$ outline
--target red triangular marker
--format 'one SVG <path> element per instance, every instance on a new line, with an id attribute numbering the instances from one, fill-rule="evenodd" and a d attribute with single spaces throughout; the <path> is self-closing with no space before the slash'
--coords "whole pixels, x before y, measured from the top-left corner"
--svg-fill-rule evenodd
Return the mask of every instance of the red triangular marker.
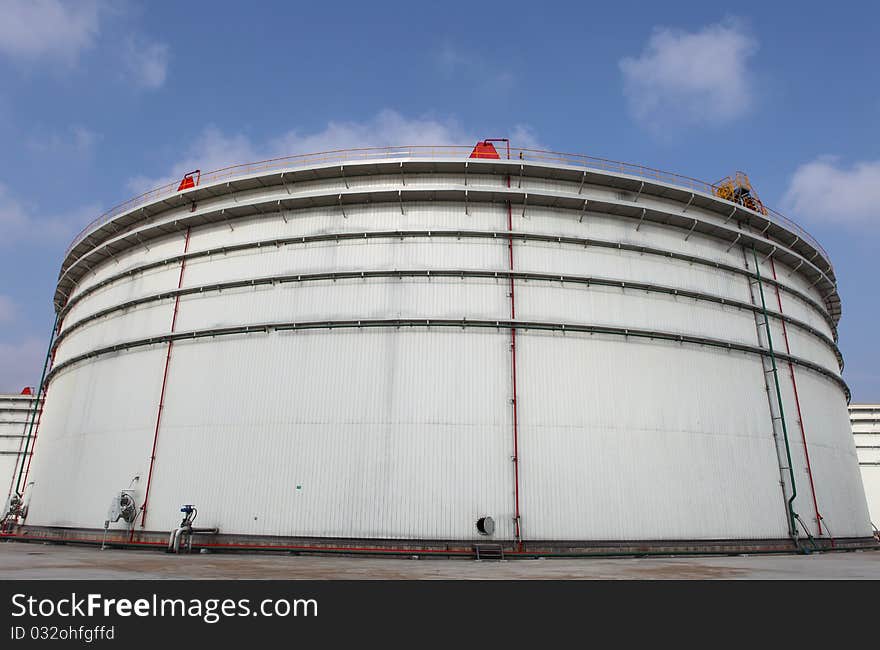
<path id="1" fill-rule="evenodd" d="M 492 143 L 484 141 L 480 141 L 475 146 L 469 158 L 499 159 L 500 159 L 500 156 Z"/>

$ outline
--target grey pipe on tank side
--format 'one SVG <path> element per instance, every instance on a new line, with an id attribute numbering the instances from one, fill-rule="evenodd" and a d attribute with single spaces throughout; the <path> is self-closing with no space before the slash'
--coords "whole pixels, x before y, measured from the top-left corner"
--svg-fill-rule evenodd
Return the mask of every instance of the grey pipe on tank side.
<path id="1" fill-rule="evenodd" d="M 169 538 L 169 542 L 166 552 L 171 553 L 180 553 L 181 544 L 184 544 L 187 552 L 190 552 L 192 547 L 192 537 L 194 533 L 209 534 L 219 534 L 219 528 L 196 528 L 191 525 L 198 513 L 198 509 L 194 506 L 190 504 L 186 504 L 179 509 L 184 515 L 180 525 L 172 531 Z"/>

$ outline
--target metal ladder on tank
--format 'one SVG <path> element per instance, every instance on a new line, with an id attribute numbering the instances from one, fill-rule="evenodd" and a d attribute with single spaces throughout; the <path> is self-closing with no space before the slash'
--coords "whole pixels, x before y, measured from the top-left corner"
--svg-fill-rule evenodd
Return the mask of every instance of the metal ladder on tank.
<path id="1" fill-rule="evenodd" d="M 755 322 L 758 345 L 769 353 L 761 355 L 764 383 L 767 396 L 780 475 L 780 485 L 786 509 L 786 518 L 790 536 L 799 548 L 797 523 L 798 515 L 794 512 L 793 502 L 797 495 L 786 423 L 771 329 L 756 250 L 752 247 L 750 256 L 747 248 L 742 246 L 744 262 L 746 270 L 753 270 L 755 275 L 749 279 L 749 292 L 751 303 L 757 308 L 753 311 Z M 754 268 L 750 265 L 749 256 L 753 261 Z"/>
<path id="2" fill-rule="evenodd" d="M 500 544 L 474 544 L 475 561 L 480 561 L 491 560 L 500 561 L 504 560 L 504 555 L 503 546 Z"/>

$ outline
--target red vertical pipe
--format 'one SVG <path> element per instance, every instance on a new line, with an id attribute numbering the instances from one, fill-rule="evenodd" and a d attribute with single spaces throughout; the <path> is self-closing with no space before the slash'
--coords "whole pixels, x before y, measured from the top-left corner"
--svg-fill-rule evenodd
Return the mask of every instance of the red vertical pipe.
<path id="1" fill-rule="evenodd" d="M 511 344 L 512 400 L 513 434 L 513 442 L 514 452 L 513 456 L 515 480 L 515 508 L 514 531 L 518 550 L 522 550 L 520 512 L 518 446 L 518 414 L 517 391 L 516 344 L 516 329 L 511 326 Z M 512 205 L 509 199 L 507 205 L 507 226 L 509 234 L 508 243 L 509 270 L 513 271 L 514 267 L 513 256 L 512 217 Z M 510 319 L 514 321 L 516 317 L 515 306 L 515 288 L 514 279 L 512 273 L 509 282 L 510 310 Z M 506 142 L 507 159 L 510 160 L 510 141 L 506 138 L 494 138 L 484 140 L 484 142 Z M 509 173 L 506 178 L 507 188 L 511 188 L 511 178 Z"/>
<path id="2" fill-rule="evenodd" d="M 518 407 L 517 384 L 516 327 L 510 327 L 511 341 L 512 380 L 513 434 L 514 453 L 513 457 L 515 478 L 515 535 L 519 549 L 522 550 L 520 519 L 519 475 L 518 450 Z M 510 319 L 515 321 L 516 315 L 515 306 L 514 279 L 512 274 L 509 281 L 510 297 Z M 513 239 L 511 235 L 508 242 L 509 254 L 509 269 L 513 272 Z M 508 231 L 512 233 L 512 206 L 508 200 Z M 511 179 L 508 175 L 508 187 Z"/>
<path id="3" fill-rule="evenodd" d="M 818 534 L 822 536 L 822 518 L 819 512 L 807 443 L 805 433 L 805 428 L 802 415 L 793 363 L 789 360 L 787 363 L 792 384 L 799 426 L 801 434 L 814 509 L 816 516 Z M 785 320 L 781 320 L 783 336 L 787 355 L 791 353 Z M 780 290 L 778 284 L 774 286 L 776 294 L 779 313 L 783 313 Z M 774 281 L 778 281 L 774 261 L 771 256 L 771 269 Z"/>
<path id="4" fill-rule="evenodd" d="M 161 388 L 150 461 L 144 500 L 142 507 L 141 528 L 145 527 L 154 463 L 155 463 L 157 445 L 164 404 L 169 369 L 173 346 L 173 341 L 168 341 Z M 180 296 L 176 295 L 175 300 L 170 332 L 175 331 L 179 307 Z M 181 289 L 186 263 L 185 256 L 181 261 L 180 271 L 177 288 Z M 188 252 L 191 228 L 187 228 L 185 240 L 184 255 Z M 133 537 L 133 528 L 131 534 Z"/>
<path id="5" fill-rule="evenodd" d="M 515 536 L 519 550 L 522 551 L 520 501 L 519 485 L 518 427 L 517 365 L 516 344 L 516 328 L 511 327 L 510 331 L 511 341 L 512 396 L 513 436 L 514 453 L 513 457 L 515 478 Z M 508 238 L 508 247 L 509 269 L 511 273 L 514 269 L 512 225 L 512 205 L 509 199 L 507 205 L 507 227 L 510 234 Z M 515 297 L 515 282 L 512 274 L 509 279 L 510 301 L 510 320 L 516 320 Z M 507 174 L 507 188 L 511 187 L 511 176 Z M 509 160 L 510 156 L 509 141 L 507 141 L 507 155 Z"/>
<path id="6" fill-rule="evenodd" d="M 513 457 L 515 480 L 515 508 L 514 531 L 518 550 L 522 551 L 519 485 L 518 430 L 517 377 L 516 356 L 516 329 L 511 326 L 511 356 L 512 390 L 513 441 L 514 453 Z M 509 199 L 507 205 L 507 226 L 509 234 L 508 243 L 509 270 L 514 271 L 513 252 L 512 221 L 512 205 Z M 510 312 L 511 321 L 516 319 L 515 306 L 515 285 L 512 273 L 509 280 Z M 484 139 L 484 142 L 506 142 L 507 158 L 510 161 L 510 141 L 506 138 Z M 507 188 L 511 188 L 511 178 L 509 173 L 506 180 Z"/>

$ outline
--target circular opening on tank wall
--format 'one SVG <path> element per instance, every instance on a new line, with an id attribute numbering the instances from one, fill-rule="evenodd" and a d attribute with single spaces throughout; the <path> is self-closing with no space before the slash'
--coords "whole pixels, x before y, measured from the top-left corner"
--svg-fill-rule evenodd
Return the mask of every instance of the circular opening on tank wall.
<path id="1" fill-rule="evenodd" d="M 489 516 L 485 516 L 479 518 L 476 522 L 476 526 L 479 533 L 483 535 L 489 536 L 493 534 L 495 529 L 495 523 L 493 518 Z"/>

